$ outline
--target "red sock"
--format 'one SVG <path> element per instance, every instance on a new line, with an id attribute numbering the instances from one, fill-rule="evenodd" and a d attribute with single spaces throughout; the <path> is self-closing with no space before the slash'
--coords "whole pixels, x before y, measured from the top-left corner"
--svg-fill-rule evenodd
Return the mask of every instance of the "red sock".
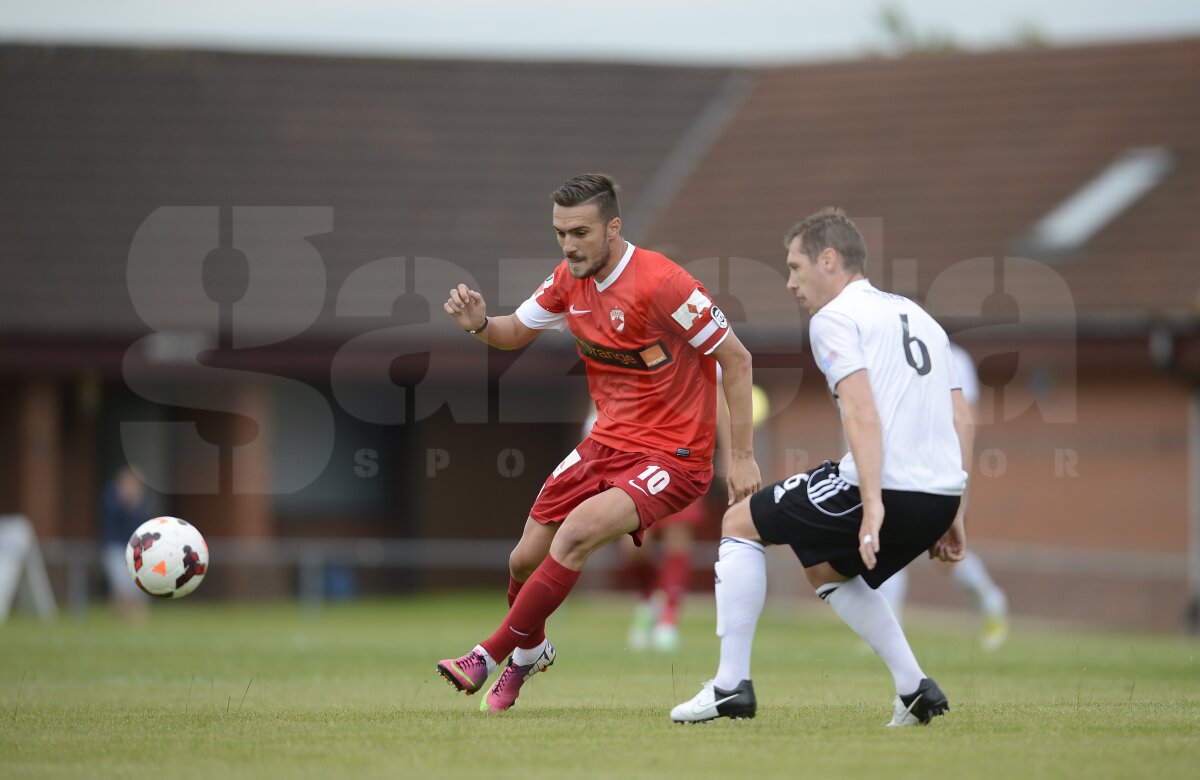
<path id="1" fill-rule="evenodd" d="M 537 631 L 544 631 L 545 619 L 559 607 L 577 582 L 581 573 L 566 568 L 548 554 L 533 574 L 521 587 L 507 616 L 495 633 L 480 644 L 497 663 L 503 663 L 520 641 L 531 639 Z"/>
<path id="2" fill-rule="evenodd" d="M 639 557 L 627 560 L 621 571 L 622 584 L 626 587 L 633 587 L 641 596 L 642 600 L 647 600 L 653 595 L 657 578 L 659 573 L 654 561 L 648 554 Z"/>
<path id="3" fill-rule="evenodd" d="M 659 587 L 666 595 L 666 601 L 659 617 L 659 623 L 674 625 L 677 619 L 677 611 L 689 584 L 691 573 L 691 556 L 687 553 L 670 553 L 665 557 L 661 570 Z"/>
<path id="4" fill-rule="evenodd" d="M 545 638 L 544 621 L 530 636 L 528 639 L 524 639 L 516 646 L 526 649 L 531 649 L 539 646 Z M 524 583 L 518 581 L 510 575 L 509 589 L 507 594 L 509 607 L 511 608 Z"/>
<path id="5" fill-rule="evenodd" d="M 510 573 L 509 585 L 507 595 L 508 604 L 510 608 L 513 604 L 523 584 L 524 583 L 517 581 Z"/>

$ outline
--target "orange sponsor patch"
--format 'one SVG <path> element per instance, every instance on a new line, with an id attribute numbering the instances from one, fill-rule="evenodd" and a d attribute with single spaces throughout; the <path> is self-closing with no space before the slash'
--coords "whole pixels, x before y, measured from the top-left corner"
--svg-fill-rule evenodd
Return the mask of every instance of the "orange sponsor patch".
<path id="1" fill-rule="evenodd" d="M 640 354 L 648 367 L 653 367 L 661 363 L 668 358 L 662 347 L 656 344 L 644 350 Z"/>

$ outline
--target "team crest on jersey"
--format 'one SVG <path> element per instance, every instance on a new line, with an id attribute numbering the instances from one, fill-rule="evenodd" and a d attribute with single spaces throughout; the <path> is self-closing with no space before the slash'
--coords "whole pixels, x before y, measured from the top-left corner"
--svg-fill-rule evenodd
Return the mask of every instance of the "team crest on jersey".
<path id="1" fill-rule="evenodd" d="M 685 330 L 689 330 L 696 319 L 712 306 L 712 301 L 697 288 L 682 305 L 671 315 Z"/>
<path id="2" fill-rule="evenodd" d="M 625 324 L 625 316 L 623 310 L 619 308 L 613 308 L 610 312 L 610 317 L 615 329 L 619 332 L 623 331 Z"/>

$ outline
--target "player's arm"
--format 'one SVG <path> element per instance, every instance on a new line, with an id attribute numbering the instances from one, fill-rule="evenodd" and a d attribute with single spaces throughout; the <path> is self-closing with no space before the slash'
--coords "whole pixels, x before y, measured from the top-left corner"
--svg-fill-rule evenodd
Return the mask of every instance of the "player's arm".
<path id="1" fill-rule="evenodd" d="M 868 569 L 874 568 L 879 547 L 879 536 L 884 517 L 881 489 L 881 481 L 883 450 L 882 443 L 882 426 L 874 400 L 866 369 L 860 369 L 844 377 L 837 385 L 836 389 L 841 405 L 844 431 L 858 471 L 860 495 L 862 499 L 863 515 L 859 535 L 860 543 L 859 552 Z"/>
<path id="2" fill-rule="evenodd" d="M 963 466 L 968 475 L 968 485 L 973 454 L 975 430 L 971 409 L 961 389 L 953 389 L 951 393 L 953 408 L 953 422 L 960 444 Z M 966 496 L 964 492 L 958 511 L 950 528 L 930 551 L 931 556 L 949 562 L 961 561 L 965 556 L 966 548 L 965 519 Z"/>
<path id="3" fill-rule="evenodd" d="M 730 415 L 724 392 L 717 393 L 717 409 L 716 444 L 717 456 L 715 466 L 717 475 L 723 479 L 729 475 L 731 438 L 730 425 Z"/>
<path id="4" fill-rule="evenodd" d="M 442 307 L 464 331 L 471 333 L 476 338 L 494 347 L 505 350 L 515 349 L 528 345 L 541 331 L 525 326 L 515 314 L 493 317 L 486 315 L 486 303 L 480 293 L 470 289 L 465 284 L 461 284 L 450 292 L 450 297 Z"/>
<path id="5" fill-rule="evenodd" d="M 722 389 L 728 409 L 730 423 L 729 462 L 726 480 L 730 505 L 756 492 L 761 486 L 761 474 L 754 457 L 753 442 L 752 387 L 752 358 L 750 353 L 731 330 L 711 354 L 720 364 L 722 371 Z"/>

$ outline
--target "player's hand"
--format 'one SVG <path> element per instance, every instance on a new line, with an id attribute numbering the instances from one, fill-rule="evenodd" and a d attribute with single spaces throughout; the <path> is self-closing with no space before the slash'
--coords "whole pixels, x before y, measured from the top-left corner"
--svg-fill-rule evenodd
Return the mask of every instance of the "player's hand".
<path id="1" fill-rule="evenodd" d="M 877 555 L 880 549 L 880 538 L 881 528 L 884 518 L 884 509 L 882 503 L 864 504 L 863 518 L 860 524 L 859 537 L 859 549 L 860 555 L 868 570 L 874 570 L 877 560 Z"/>
<path id="2" fill-rule="evenodd" d="M 949 529 L 934 545 L 929 552 L 930 557 L 951 563 L 961 561 L 965 557 L 966 547 L 965 521 L 961 510 Z"/>
<path id="3" fill-rule="evenodd" d="M 733 452 L 730 459 L 726 479 L 728 502 L 730 506 L 759 490 L 762 484 L 760 471 L 752 452 L 739 453 Z"/>
<path id="4" fill-rule="evenodd" d="M 449 299 L 444 303 L 443 308 L 463 330 L 473 330 L 482 326 L 486 318 L 486 304 L 481 294 L 469 288 L 464 284 L 460 284 L 457 288 L 451 290 Z"/>

